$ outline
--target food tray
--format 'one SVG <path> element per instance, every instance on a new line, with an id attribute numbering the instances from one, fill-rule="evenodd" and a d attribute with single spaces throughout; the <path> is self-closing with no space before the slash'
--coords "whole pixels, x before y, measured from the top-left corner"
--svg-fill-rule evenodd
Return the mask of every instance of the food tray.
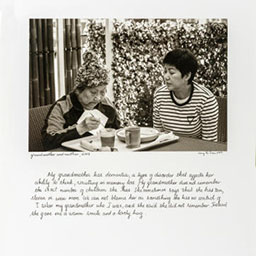
<path id="1" fill-rule="evenodd" d="M 151 148 L 175 142 L 179 140 L 179 137 L 171 133 L 169 133 L 167 137 L 166 134 L 160 136 L 155 140 L 154 141 L 141 143 L 140 147 L 136 148 L 127 148 L 125 142 L 119 140 L 116 135 L 115 141 L 115 145 L 114 147 L 120 152 L 124 152 L 141 151 L 151 149 Z M 101 147 L 101 143 L 100 138 L 99 136 L 89 136 L 87 137 L 81 138 L 69 141 L 63 142 L 61 146 L 71 149 L 75 151 L 90 152 L 90 151 L 80 146 L 80 141 L 85 140 L 88 142 L 93 143 L 96 147 Z"/>

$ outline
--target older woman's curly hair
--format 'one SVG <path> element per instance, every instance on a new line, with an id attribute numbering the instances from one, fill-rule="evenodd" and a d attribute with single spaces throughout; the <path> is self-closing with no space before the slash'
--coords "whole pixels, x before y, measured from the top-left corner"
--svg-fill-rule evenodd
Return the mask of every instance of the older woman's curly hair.
<path id="1" fill-rule="evenodd" d="M 86 88 L 91 88 L 104 85 L 107 85 L 109 81 L 108 75 L 108 71 L 103 62 L 94 52 L 90 51 L 86 51 L 83 55 L 83 63 L 79 69 L 76 77 L 74 85 L 75 85 L 74 90 L 75 92 L 80 93 Z"/>

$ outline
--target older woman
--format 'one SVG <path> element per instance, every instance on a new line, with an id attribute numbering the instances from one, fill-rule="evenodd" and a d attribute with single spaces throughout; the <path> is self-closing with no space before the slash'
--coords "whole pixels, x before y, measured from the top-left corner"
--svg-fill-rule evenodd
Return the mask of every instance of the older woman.
<path id="1" fill-rule="evenodd" d="M 45 124 L 42 130 L 43 142 L 46 151 L 60 146 L 62 142 L 75 139 L 82 137 L 91 135 L 90 131 L 91 131 L 99 127 L 100 120 L 92 115 L 93 116 L 86 117 L 79 125 L 77 122 L 85 110 L 89 110 L 96 109 L 105 115 L 108 119 L 105 127 L 118 129 L 120 124 L 116 111 L 113 105 L 106 96 L 106 87 L 108 83 L 108 73 L 104 66 L 99 60 L 93 52 L 88 52 L 83 55 L 84 63 L 80 68 L 77 77 L 76 77 L 74 90 L 70 93 L 64 96 L 54 103 L 50 109 L 46 119 Z"/>
<path id="2" fill-rule="evenodd" d="M 165 84 L 156 89 L 154 97 L 153 118 L 153 124 L 156 129 L 163 131 L 172 131 L 177 134 L 200 138 L 205 140 L 216 141 L 217 139 L 218 113 L 218 104 L 214 96 L 209 89 L 194 82 L 193 79 L 197 71 L 198 67 L 197 61 L 193 54 L 188 50 L 184 49 L 175 49 L 166 55 L 163 61 L 165 71 L 164 76 Z"/>

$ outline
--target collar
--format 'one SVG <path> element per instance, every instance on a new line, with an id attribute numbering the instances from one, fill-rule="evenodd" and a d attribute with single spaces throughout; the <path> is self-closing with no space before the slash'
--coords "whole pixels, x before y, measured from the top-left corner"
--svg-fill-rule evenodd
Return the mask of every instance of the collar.
<path id="1" fill-rule="evenodd" d="M 189 102 L 191 99 L 193 94 L 194 88 L 194 84 L 192 83 L 191 87 L 191 91 L 189 96 L 185 102 L 181 103 L 177 102 L 173 92 L 171 90 L 170 93 L 171 98 L 176 105 L 181 106 L 185 105 L 185 104 L 189 103 Z"/>
<path id="2" fill-rule="evenodd" d="M 81 104 L 78 100 L 77 95 L 73 92 L 70 93 L 70 98 L 73 106 L 75 109 L 83 111 L 83 108 Z"/>

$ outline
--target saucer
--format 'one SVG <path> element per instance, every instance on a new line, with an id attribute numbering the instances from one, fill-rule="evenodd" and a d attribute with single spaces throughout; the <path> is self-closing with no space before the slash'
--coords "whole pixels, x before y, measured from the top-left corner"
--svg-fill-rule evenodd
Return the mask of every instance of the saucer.
<path id="1" fill-rule="evenodd" d="M 149 127 L 140 127 L 140 132 L 141 142 L 149 142 L 154 140 L 158 138 L 159 134 L 159 133 L 156 129 Z M 125 142 L 125 128 L 121 128 L 116 131 L 116 134 L 119 140 Z"/>

